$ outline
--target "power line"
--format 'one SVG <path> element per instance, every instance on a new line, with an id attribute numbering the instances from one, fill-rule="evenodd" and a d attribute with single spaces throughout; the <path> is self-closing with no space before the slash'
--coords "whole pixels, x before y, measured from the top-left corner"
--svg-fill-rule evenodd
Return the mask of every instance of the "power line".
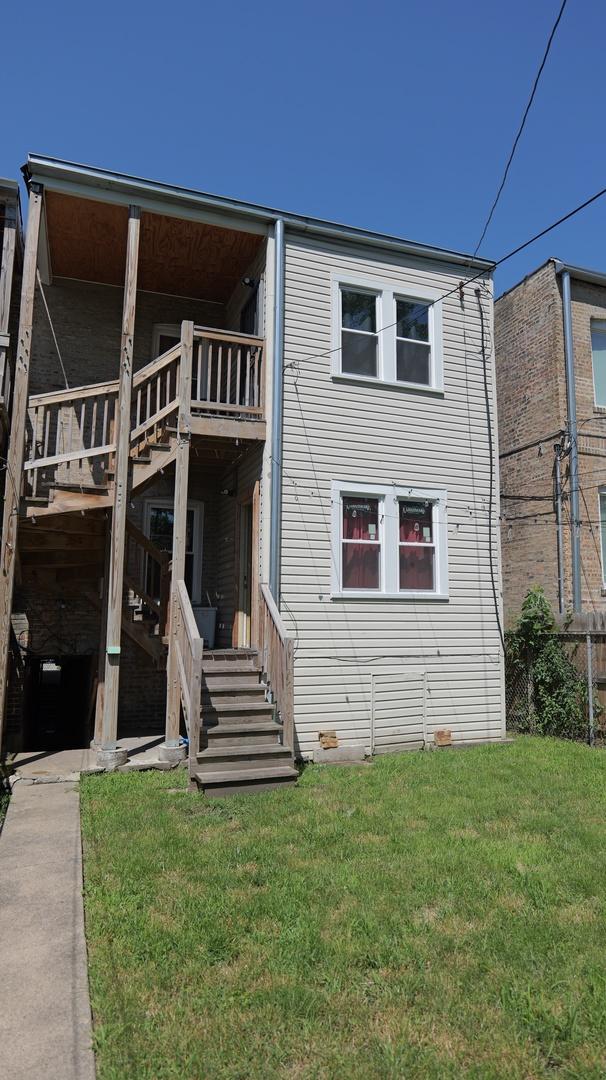
<path id="1" fill-rule="evenodd" d="M 494 564 L 492 528 L 493 505 L 494 499 L 494 456 L 493 436 L 487 366 L 487 354 L 485 338 L 484 312 L 482 305 L 482 291 L 479 287 L 475 290 L 478 305 L 481 335 L 481 349 L 484 393 L 486 414 L 488 440 L 489 474 L 488 525 L 488 544 L 489 566 L 495 613 L 500 638 L 504 653 L 506 648 L 504 634 L 501 619 Z"/>
<path id="2" fill-rule="evenodd" d="M 550 51 L 553 40 L 567 4 L 567 0 L 563 0 L 558 14 L 549 36 L 542 60 L 534 80 L 530 96 L 527 103 L 505 167 L 503 175 L 498 189 L 479 240 L 473 253 L 475 257 L 483 241 L 506 183 L 509 171 L 513 161 L 519 141 L 523 132 L 538 86 L 544 68 Z"/>
<path id="3" fill-rule="evenodd" d="M 432 301 L 432 306 L 458 292 L 461 296 L 464 287 L 478 281 L 489 271 L 493 272 L 497 268 L 570 219 L 606 194 L 606 186 L 580 204 L 518 246 L 513 249 L 487 267 L 468 279 L 462 280 L 455 286 Z M 312 360 L 327 357 L 342 350 L 342 344 L 292 361 L 284 365 L 284 370 L 298 366 Z M 377 335 L 397 325 L 398 319 L 377 329 L 376 334 Z"/>

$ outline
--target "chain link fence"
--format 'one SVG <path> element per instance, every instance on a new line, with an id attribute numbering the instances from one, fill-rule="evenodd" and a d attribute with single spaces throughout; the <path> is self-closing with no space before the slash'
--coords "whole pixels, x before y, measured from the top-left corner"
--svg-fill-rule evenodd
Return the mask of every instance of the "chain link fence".
<path id="1" fill-rule="evenodd" d="M 535 657 L 521 655 L 507 648 L 505 656 L 506 710 L 508 730 L 512 732 L 551 735 L 588 742 L 592 745 L 606 745 L 606 635 L 552 633 L 541 653 Z"/>

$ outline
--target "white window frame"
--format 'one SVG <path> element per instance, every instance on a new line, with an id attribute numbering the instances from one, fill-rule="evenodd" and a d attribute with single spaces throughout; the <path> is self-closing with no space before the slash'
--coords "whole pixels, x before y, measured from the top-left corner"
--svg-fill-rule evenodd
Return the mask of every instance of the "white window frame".
<path id="1" fill-rule="evenodd" d="M 331 348 L 332 366 L 331 373 L 333 380 L 364 383 L 372 385 L 385 385 L 405 391 L 443 394 L 443 338 L 442 295 L 438 289 L 407 283 L 399 283 L 357 275 L 334 273 L 331 278 Z M 342 304 L 341 297 L 344 290 L 349 290 L 374 294 L 377 300 L 378 373 L 376 377 L 349 373 L 342 370 L 341 352 L 342 338 Z M 429 305 L 430 384 L 397 381 L 396 314 L 396 300 L 409 300 L 413 302 L 423 302 Z"/>
<path id="2" fill-rule="evenodd" d="M 606 588 L 606 546 L 603 535 L 602 526 L 602 500 L 604 499 L 606 504 L 606 486 L 601 486 L 598 490 L 598 520 L 600 523 L 600 549 L 601 559 L 602 581 L 602 589 Z"/>
<path id="3" fill-rule="evenodd" d="M 596 409 L 603 410 L 606 408 L 606 403 L 602 404 L 598 403 L 596 389 L 595 368 L 593 344 L 593 334 L 594 330 L 602 334 L 606 337 L 606 320 L 602 319 L 592 319 L 590 321 L 590 337 L 592 364 L 592 376 L 593 390 L 594 406 Z"/>
<path id="4" fill-rule="evenodd" d="M 331 562 L 332 568 L 331 599 L 347 599 L 448 600 L 447 501 L 446 489 L 424 488 L 415 486 L 352 482 L 333 479 L 331 487 L 332 518 L 331 527 Z M 342 541 L 343 497 L 362 496 L 379 499 L 379 540 L 381 545 L 380 564 L 380 589 L 342 589 Z M 432 531 L 435 554 L 434 569 L 435 588 L 431 590 L 399 590 L 399 513 L 398 504 L 400 500 L 427 501 L 433 505 Z"/>
<path id="5" fill-rule="evenodd" d="M 204 529 L 204 503 L 198 500 L 188 500 L 187 509 L 193 511 L 194 524 L 193 535 L 193 557 L 192 578 L 195 591 L 190 598 L 193 604 L 201 604 L 202 594 L 203 537 Z M 148 496 L 144 499 L 143 514 L 143 532 L 149 539 L 151 527 L 151 515 L 153 507 L 174 510 L 174 498 Z"/>
<path id="6" fill-rule="evenodd" d="M 166 336 L 175 337 L 180 340 L 181 334 L 181 328 L 180 324 L 154 324 L 152 330 L 152 359 L 154 359 L 159 355 L 160 341 L 160 336 Z"/>

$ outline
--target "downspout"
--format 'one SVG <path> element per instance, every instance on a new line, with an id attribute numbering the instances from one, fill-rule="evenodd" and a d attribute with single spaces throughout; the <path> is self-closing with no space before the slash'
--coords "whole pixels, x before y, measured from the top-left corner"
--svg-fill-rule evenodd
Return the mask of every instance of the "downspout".
<path id="1" fill-rule="evenodd" d="M 554 474 L 555 488 L 554 495 L 556 522 L 557 563 L 558 577 L 558 598 L 560 615 L 565 614 L 565 598 L 564 575 L 562 518 L 561 460 L 562 446 L 559 442 L 554 445 Z"/>
<path id="2" fill-rule="evenodd" d="M 271 593 L 278 608 L 280 604 L 280 585 L 282 497 L 282 452 L 283 430 L 283 381 L 285 261 L 284 220 L 279 218 L 275 221 L 274 234 L 275 268 L 274 297 L 274 332 L 272 378 L 272 431 L 271 454 L 271 497 L 269 585 Z"/>
<path id="3" fill-rule="evenodd" d="M 578 446 L 574 358 L 571 299 L 570 272 L 563 267 L 561 272 L 562 286 L 565 363 L 568 423 L 568 433 L 570 441 L 570 467 L 571 545 L 573 610 L 577 614 L 582 611 L 581 590 L 580 525 L 579 494 Z"/>

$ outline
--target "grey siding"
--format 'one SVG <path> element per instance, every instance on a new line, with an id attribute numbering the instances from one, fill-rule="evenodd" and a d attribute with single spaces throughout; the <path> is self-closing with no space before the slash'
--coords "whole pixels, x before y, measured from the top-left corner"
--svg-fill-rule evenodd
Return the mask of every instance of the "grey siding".
<path id="1" fill-rule="evenodd" d="M 445 292 L 458 284 L 461 271 L 437 262 L 369 253 L 360 247 L 289 237 L 286 247 L 285 399 L 281 613 L 297 638 L 295 669 L 295 723 L 300 752 L 309 756 L 318 745 L 318 730 L 335 727 L 343 743 L 369 748 L 371 720 L 371 676 L 381 675 L 381 695 L 393 676 L 393 694 L 389 700 L 390 738 L 398 745 L 407 740 L 418 746 L 418 725 L 410 716 L 418 711 L 421 685 L 428 738 L 437 727 L 450 727 L 458 741 L 500 739 L 505 734 L 500 646 L 489 568 L 488 520 L 489 454 L 478 307 L 473 285 L 466 288 L 463 306 L 457 292 L 443 304 L 444 396 L 332 380 L 329 351 L 331 347 L 331 273 L 364 275 L 395 284 L 402 292 L 416 284 Z M 332 480 L 447 488 L 449 600 L 331 599 L 331 484 Z M 484 310 L 487 321 L 488 373 L 494 439 L 496 448 L 492 360 L 492 297 L 489 283 L 485 283 Z M 499 589 L 498 504 L 494 503 L 492 538 Z M 414 692 L 412 709 L 405 683 L 412 678 Z M 401 724 L 397 723 L 398 699 L 401 703 Z M 495 460 L 495 493 L 499 491 Z"/>

